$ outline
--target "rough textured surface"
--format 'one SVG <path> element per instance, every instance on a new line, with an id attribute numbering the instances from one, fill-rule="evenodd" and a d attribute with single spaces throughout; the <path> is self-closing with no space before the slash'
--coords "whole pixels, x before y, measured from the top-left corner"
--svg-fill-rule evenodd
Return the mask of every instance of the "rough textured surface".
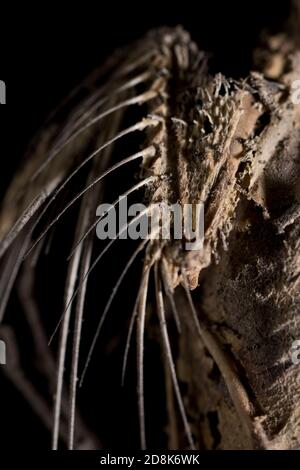
<path id="1" fill-rule="evenodd" d="M 196 299 L 200 312 L 206 316 L 212 329 L 232 355 L 255 409 L 255 414 L 261 423 L 266 435 L 265 448 L 291 449 L 299 447 L 300 433 L 300 367 L 292 362 L 292 347 L 294 340 L 299 339 L 300 325 L 300 228 L 299 206 L 300 172 L 300 111 L 294 108 L 295 115 L 281 121 L 275 116 L 264 131 L 254 155 L 258 167 L 263 162 L 265 166 L 264 172 L 257 178 L 254 164 L 251 176 L 255 182 L 249 183 L 252 190 L 241 199 L 237 212 L 237 223 L 228 240 L 227 249 L 220 254 L 218 265 L 213 264 L 203 273 Z M 199 397 L 195 413 L 195 402 L 191 399 L 189 406 L 197 420 L 196 428 L 209 440 L 206 444 L 209 448 L 256 448 L 255 442 L 250 442 L 234 416 L 232 403 L 225 391 L 222 378 L 209 359 L 198 352 L 198 363 L 193 359 L 193 365 L 189 370 L 182 366 L 182 379 L 190 384 L 189 397 Z M 182 340 L 183 355 L 191 362 L 199 348 Z M 299 55 L 290 62 L 295 67 L 292 76 L 295 80 L 299 75 Z M 288 116 L 292 108 L 287 105 L 286 110 Z M 281 108 L 278 114 L 286 112 Z"/>

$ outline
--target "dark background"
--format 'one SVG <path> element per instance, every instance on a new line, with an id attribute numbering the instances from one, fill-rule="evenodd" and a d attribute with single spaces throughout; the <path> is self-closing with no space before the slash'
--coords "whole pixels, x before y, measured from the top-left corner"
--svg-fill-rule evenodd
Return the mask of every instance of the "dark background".
<path id="1" fill-rule="evenodd" d="M 100 64 L 114 49 L 142 36 L 147 30 L 156 26 L 181 24 L 189 31 L 200 47 L 213 52 L 212 68 L 228 75 L 238 76 L 247 74 L 251 65 L 253 47 L 258 43 L 259 35 L 263 28 L 275 29 L 283 22 L 289 7 L 289 0 L 267 1 L 258 0 L 233 2 L 219 1 L 162 1 L 124 2 L 107 1 L 55 3 L 47 2 L 30 6 L 10 3 L 10 8 L 1 4 L 0 33 L 0 79 L 7 83 L 7 106 L 0 106 L 0 134 L 1 172 L 0 191 L 1 196 L 35 132 L 40 128 L 51 111 L 82 79 Z M 23 399 L 8 383 L 4 381 L 4 389 L 1 385 L 0 411 L 1 444 L 11 448 L 39 446 L 48 447 L 46 436 L 39 422 L 33 415 Z M 130 420 L 130 413 L 124 413 L 123 417 L 113 415 L 111 419 Z M 117 422 L 107 430 L 113 440 L 114 426 L 123 426 Z M 124 443 L 126 443 L 126 426 L 124 426 Z M 104 374 L 111 374 L 110 368 L 104 370 Z M 135 407 L 135 397 L 130 401 Z M 93 413 L 87 404 L 88 413 Z M 120 399 L 116 392 L 115 399 Z M 106 417 L 109 422 L 109 412 Z"/>

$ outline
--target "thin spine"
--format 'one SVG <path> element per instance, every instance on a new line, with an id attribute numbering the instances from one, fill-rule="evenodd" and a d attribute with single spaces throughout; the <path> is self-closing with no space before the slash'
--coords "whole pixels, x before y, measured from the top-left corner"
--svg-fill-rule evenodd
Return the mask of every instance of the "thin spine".
<path id="1" fill-rule="evenodd" d="M 144 332 L 145 326 L 146 306 L 149 280 L 150 268 L 146 267 L 143 275 L 141 287 L 141 294 L 140 301 L 138 305 L 137 322 L 137 369 L 138 391 L 138 407 L 139 413 L 140 435 L 140 442 L 142 451 L 147 449 L 146 441 L 145 418 L 144 393 Z"/>
<path id="2" fill-rule="evenodd" d="M 195 448 L 193 439 L 187 417 L 178 383 L 176 371 L 173 359 L 172 354 L 166 322 L 164 304 L 161 283 L 159 276 L 158 267 L 157 262 L 154 267 L 155 279 L 155 286 L 157 307 L 161 333 L 165 350 L 166 356 L 169 366 L 173 384 L 174 390 L 182 419 L 184 426 L 186 435 L 191 449 Z"/>

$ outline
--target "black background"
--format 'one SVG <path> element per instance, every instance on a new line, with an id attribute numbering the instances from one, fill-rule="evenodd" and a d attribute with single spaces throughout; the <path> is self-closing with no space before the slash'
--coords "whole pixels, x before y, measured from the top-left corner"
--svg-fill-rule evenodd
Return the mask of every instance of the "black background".
<path id="1" fill-rule="evenodd" d="M 289 4 L 289 0 L 267 1 L 258 0 L 233 2 L 196 0 L 170 1 L 117 2 L 108 0 L 88 2 L 42 2 L 34 4 L 10 3 L 9 7 L 1 4 L 0 33 L 0 79 L 7 83 L 7 106 L 0 106 L 0 125 L 1 181 L 0 190 L 2 195 L 26 148 L 34 134 L 41 126 L 52 109 L 89 73 L 100 64 L 114 49 L 142 36 L 149 29 L 157 26 L 182 24 L 203 49 L 211 51 L 214 55 L 212 66 L 216 71 L 235 76 L 246 74 L 251 66 L 252 50 L 258 41 L 259 33 L 264 27 L 275 28 L 284 20 Z M 39 424 L 19 395 L 11 386 L 5 383 L 4 391 L 1 387 L 0 408 L 0 422 L 1 444 L 10 448 L 40 446 L 47 448 L 48 443 Z M 125 413 L 126 420 L 131 417 Z"/>

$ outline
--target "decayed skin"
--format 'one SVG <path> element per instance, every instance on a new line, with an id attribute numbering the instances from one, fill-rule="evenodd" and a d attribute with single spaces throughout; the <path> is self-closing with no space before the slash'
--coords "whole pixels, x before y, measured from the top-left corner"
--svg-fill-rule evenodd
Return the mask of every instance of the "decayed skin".
<path id="1" fill-rule="evenodd" d="M 236 211 L 237 218 L 227 242 L 226 250 L 221 251 L 217 266 L 213 263 L 202 274 L 196 299 L 200 315 L 204 315 L 211 329 L 232 356 L 254 408 L 253 419 L 261 424 L 264 437 L 261 442 L 249 438 L 236 415 L 232 402 L 225 389 L 223 380 L 210 357 L 201 346 L 185 341 L 186 335 L 182 336 L 182 356 L 188 360 L 180 359 L 182 379 L 189 384 L 189 409 L 195 420 L 195 429 L 205 448 L 232 449 L 243 448 L 292 449 L 300 446 L 300 367 L 292 361 L 293 342 L 300 337 L 300 285 L 299 281 L 300 251 L 299 237 L 300 231 L 299 207 L 300 203 L 300 106 L 291 104 L 290 95 L 278 99 L 280 91 L 273 90 L 272 107 L 265 103 L 265 112 L 269 113 L 270 121 L 250 148 L 251 168 L 246 169 L 240 182 L 243 193 Z M 280 59 L 284 66 L 278 68 L 277 81 L 288 87 L 300 76 L 300 55 L 290 47 L 290 56 L 283 55 Z M 187 316 L 185 328 L 192 334 L 191 320 Z M 276 50 L 276 62 L 281 51 Z M 268 65 L 273 61 L 271 51 Z M 276 42 L 274 37 L 270 43 Z"/>
<path id="2" fill-rule="evenodd" d="M 286 371 L 292 383 L 284 389 L 276 387 L 276 383 L 270 380 L 265 395 L 259 390 L 259 381 L 249 384 L 251 365 L 257 361 L 253 357 L 247 358 L 247 364 L 237 353 L 234 343 L 224 339 L 218 328 L 218 321 L 224 330 L 233 328 L 242 344 L 248 340 L 260 345 L 261 338 L 257 338 L 257 316 L 246 307 L 248 302 L 253 310 L 267 316 L 268 307 L 264 310 L 252 300 L 260 297 L 259 287 L 253 282 L 246 287 L 246 293 L 238 284 L 231 288 L 240 291 L 241 299 L 235 300 L 239 315 L 230 324 L 230 319 L 234 314 L 233 309 L 229 312 L 232 302 L 239 295 L 232 292 L 221 298 L 231 285 L 228 279 L 235 252 L 235 263 L 241 263 L 240 252 L 252 245 L 253 230 L 258 230 L 257 217 L 261 216 L 261 227 L 258 238 L 263 237 L 265 223 L 271 224 L 270 199 L 274 202 L 278 218 L 281 204 L 283 211 L 288 209 L 290 218 L 285 224 L 293 224 L 298 217 L 299 153 L 299 135 L 300 109 L 291 100 L 290 92 L 293 81 L 299 76 L 299 62 L 297 54 L 291 51 L 276 82 L 267 82 L 262 75 L 253 73 L 249 80 L 251 88 L 244 87 L 219 98 L 219 88 L 226 80 L 220 76 L 202 85 L 201 108 L 210 121 L 211 129 L 205 136 L 204 123 L 192 113 L 198 109 L 192 98 L 188 110 L 175 108 L 174 128 L 165 131 L 171 141 L 176 140 L 176 162 L 174 166 L 178 180 L 176 196 L 181 203 L 205 202 L 205 239 L 203 252 L 183 253 L 179 245 L 173 243 L 162 250 L 162 255 L 168 262 L 167 270 L 172 280 L 172 289 L 181 283 L 181 267 L 185 267 L 188 277 L 189 288 L 193 289 L 197 287 L 200 274 L 200 294 L 199 317 L 204 317 L 201 326 L 204 331 L 207 320 L 209 325 L 207 335 L 213 334 L 212 341 L 217 337 L 220 344 L 229 350 L 229 361 L 233 360 L 233 366 L 236 370 L 236 378 L 232 375 L 231 380 L 241 379 L 241 393 L 235 405 L 240 416 L 237 421 L 233 416 L 232 403 L 228 397 L 228 405 L 216 403 L 218 393 L 205 384 L 209 379 L 214 362 L 201 358 L 205 372 L 199 372 L 194 360 L 194 366 L 186 378 L 184 363 L 188 364 L 197 347 L 188 346 L 190 353 L 187 361 L 181 360 L 183 377 L 189 383 L 199 383 L 199 390 L 191 392 L 192 402 L 199 393 L 199 413 L 214 415 L 216 429 L 220 436 L 220 442 L 205 442 L 205 447 L 216 446 L 223 448 L 291 448 L 299 438 L 292 416 L 288 436 L 278 434 L 279 425 L 276 413 L 263 401 L 266 397 L 275 405 L 279 400 L 283 403 L 289 386 L 293 397 L 287 400 L 287 406 L 281 405 L 277 413 L 287 413 L 286 408 L 290 406 L 293 413 L 297 407 L 299 386 L 297 368 L 293 366 L 293 373 Z M 284 325 L 286 321 L 280 307 L 286 294 L 276 287 L 275 279 L 271 276 L 270 286 L 279 298 L 271 306 L 276 307 Z M 168 185 L 174 190 L 175 184 L 166 180 L 166 189 L 160 186 L 161 200 L 156 192 L 155 201 L 165 200 L 170 191 Z M 225 377 L 222 368 L 213 353 L 213 346 L 204 339 L 204 343 L 216 361 L 221 372 L 221 383 Z M 277 248 L 276 227 L 274 234 L 265 240 L 268 251 L 273 242 Z M 274 314 L 269 319 L 268 333 L 264 338 L 268 338 L 275 327 Z M 295 320 L 295 329 L 289 329 L 290 345 L 299 328 Z M 265 365 L 273 368 L 272 360 L 264 350 Z M 259 248 L 255 246 L 250 253 L 256 264 L 260 262 L 255 253 Z M 198 437 L 207 440 L 207 430 L 204 426 Z M 238 244 L 236 237 L 239 232 L 248 237 Z M 170 143 L 166 150 L 167 159 L 174 155 Z M 242 279 L 243 267 L 235 266 L 238 277 Z M 193 127 L 195 121 L 203 133 L 201 137 Z M 286 255 L 288 277 L 294 277 L 289 271 L 290 259 Z M 277 192 L 279 202 L 271 196 L 272 190 Z M 285 380 L 281 367 L 278 380 Z M 297 250 L 292 259 L 293 265 L 297 259 Z M 192 326 L 184 338 L 190 338 Z M 293 305 L 297 300 L 297 295 L 292 298 Z M 274 345 L 264 347 L 273 351 Z M 215 257 L 219 262 L 216 268 L 214 261 Z M 244 322 L 244 331 L 238 332 Z M 254 356 L 259 346 L 253 348 Z M 266 125 L 262 119 L 268 117 Z M 286 199 L 283 204 L 282 191 Z M 291 350 L 285 350 L 287 357 Z M 248 288 L 252 293 L 246 295 Z M 288 246 L 294 243 L 288 240 Z"/>

